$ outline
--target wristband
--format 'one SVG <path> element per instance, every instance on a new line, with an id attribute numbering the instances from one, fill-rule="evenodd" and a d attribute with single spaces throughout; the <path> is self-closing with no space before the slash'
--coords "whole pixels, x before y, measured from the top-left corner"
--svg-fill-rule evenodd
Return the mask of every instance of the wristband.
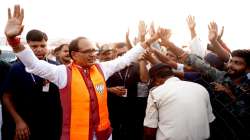
<path id="1" fill-rule="evenodd" d="M 21 42 L 19 37 L 15 37 L 13 38 L 7 38 L 8 44 L 11 46 L 15 46 L 13 47 L 20 45 Z"/>

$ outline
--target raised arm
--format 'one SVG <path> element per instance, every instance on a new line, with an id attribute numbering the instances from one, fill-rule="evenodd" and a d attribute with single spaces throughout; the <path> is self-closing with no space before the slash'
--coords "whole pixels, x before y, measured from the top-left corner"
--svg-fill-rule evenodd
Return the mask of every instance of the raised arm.
<path id="1" fill-rule="evenodd" d="M 195 17 L 190 15 L 189 15 L 186 20 L 187 22 L 187 24 L 191 34 L 191 39 L 193 39 L 197 36 L 195 28 L 196 24 L 195 21 Z"/>
<path id="2" fill-rule="evenodd" d="M 172 68 L 177 69 L 177 63 L 175 61 L 171 60 L 165 55 L 159 51 L 153 48 L 151 49 L 152 51 L 158 59 L 162 62 L 167 64 L 171 66 Z"/>
<path id="3" fill-rule="evenodd" d="M 161 36 L 162 44 L 178 56 L 179 61 L 184 62 L 184 64 L 190 65 L 192 68 L 201 72 L 215 80 L 219 78 L 220 78 L 222 72 L 218 70 L 217 69 L 212 67 L 208 64 L 207 64 L 201 59 L 197 56 L 193 54 L 188 54 L 180 48 L 176 47 L 173 43 L 168 40 L 169 33 L 170 31 L 166 29 L 161 29 L 159 35 Z"/>
<path id="4" fill-rule="evenodd" d="M 11 14 L 11 10 L 12 9 L 8 8 L 8 20 L 5 29 L 5 34 L 7 38 L 9 45 L 14 49 L 12 50 L 16 53 L 21 51 L 25 49 L 25 47 L 21 44 L 20 43 L 20 38 L 16 37 L 20 35 L 21 35 L 22 31 L 23 31 L 24 25 L 22 25 L 22 24 L 24 17 L 24 9 L 19 6 L 20 5 L 15 5 L 13 15 Z"/>
<path id="5" fill-rule="evenodd" d="M 139 70 L 140 78 L 141 82 L 146 83 L 149 81 L 149 75 L 148 70 L 146 66 L 147 64 L 147 62 L 143 57 L 137 61 L 140 61 L 138 62 L 139 64 Z"/>
<path id="6" fill-rule="evenodd" d="M 145 37 L 147 32 L 146 27 L 147 29 L 145 22 L 143 21 L 139 21 L 138 30 L 138 37 L 140 42 L 144 42 L 145 41 Z"/>
<path id="7" fill-rule="evenodd" d="M 187 24 L 191 34 L 191 41 L 189 45 L 189 47 L 191 51 L 192 54 L 195 54 L 201 57 L 202 58 L 204 58 L 206 52 L 206 48 L 202 46 L 201 40 L 199 38 L 196 33 L 196 28 L 195 30 L 196 25 L 195 18 L 194 16 L 188 16 L 186 20 L 187 22 Z"/>
<path id="8" fill-rule="evenodd" d="M 187 56 L 187 55 L 184 50 L 183 50 L 180 48 L 176 47 L 174 43 L 170 42 L 169 39 L 171 35 L 171 31 L 168 29 L 160 28 L 158 32 L 160 33 L 158 33 L 162 41 L 161 44 L 165 47 L 171 51 L 175 54 L 177 55 L 178 59 L 178 60 L 183 61 L 184 61 Z"/>
<path id="9" fill-rule="evenodd" d="M 144 52 L 144 49 L 148 48 L 154 42 L 160 37 L 158 36 L 160 35 L 156 34 L 155 35 L 142 43 L 141 44 L 139 43 L 122 56 L 110 61 L 102 62 L 101 61 L 100 65 L 104 73 L 105 78 L 106 80 L 114 73 L 118 71 L 131 64 L 131 62 L 135 62 L 140 55 L 140 54 Z"/>
<path id="10" fill-rule="evenodd" d="M 218 40 L 218 27 L 216 23 L 215 22 L 211 22 L 208 27 L 209 31 L 209 35 L 208 36 L 209 40 L 211 43 L 213 47 L 210 48 L 210 50 L 211 50 L 215 53 L 225 62 L 227 62 L 228 61 L 230 57 L 230 53 L 222 47 L 219 41 Z"/>
<path id="11" fill-rule="evenodd" d="M 20 40 L 21 39 L 17 37 L 22 33 L 24 26 L 22 24 L 24 16 L 24 10 L 20 8 L 19 4 L 14 6 L 14 12 L 12 16 L 10 8 L 8 10 L 8 20 L 5 29 L 5 34 L 7 38 L 9 44 L 13 49 L 17 56 L 22 62 L 25 66 L 27 71 L 34 74 L 46 79 L 54 83 L 60 88 L 61 88 L 65 86 L 67 81 L 66 72 L 66 67 L 62 65 L 60 66 L 56 66 L 48 63 L 42 60 L 38 60 L 38 59 L 31 50 L 30 48 L 25 48 L 23 44 L 21 44 Z"/>
<path id="12" fill-rule="evenodd" d="M 157 58 L 153 52 L 149 49 L 148 49 L 144 52 L 143 57 L 143 58 L 149 62 L 150 63 L 152 64 L 150 65 L 155 65 L 156 64 L 161 63 L 161 61 L 157 59 Z"/>
<path id="13" fill-rule="evenodd" d="M 152 23 L 151 21 L 150 27 L 148 32 L 151 37 L 154 36 L 154 35 L 156 32 L 155 26 L 153 21 Z"/>
<path id="14" fill-rule="evenodd" d="M 130 49 L 134 46 L 131 44 L 131 42 L 129 38 L 129 28 L 128 31 L 126 33 L 126 41 L 125 39 L 126 44 L 128 47 L 128 49 Z"/>
<path id="15" fill-rule="evenodd" d="M 230 49 L 222 39 L 222 37 L 224 33 L 224 27 L 223 25 L 219 34 L 218 35 L 217 41 L 218 39 L 218 41 L 224 49 L 230 53 L 231 53 L 231 50 Z"/>

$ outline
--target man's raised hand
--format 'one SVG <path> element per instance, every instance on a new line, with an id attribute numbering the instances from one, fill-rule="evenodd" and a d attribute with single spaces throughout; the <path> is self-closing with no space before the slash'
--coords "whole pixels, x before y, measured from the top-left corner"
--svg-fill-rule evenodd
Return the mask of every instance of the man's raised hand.
<path id="1" fill-rule="evenodd" d="M 187 22 L 187 24 L 191 34 L 191 39 L 193 39 L 197 36 L 195 28 L 196 26 L 195 17 L 190 15 L 189 15 L 186 20 Z"/>
<path id="2" fill-rule="evenodd" d="M 158 31 L 158 33 L 162 41 L 162 44 L 164 42 L 168 42 L 170 37 L 171 37 L 171 30 L 169 29 L 160 28 Z"/>
<path id="3" fill-rule="evenodd" d="M 144 21 L 142 20 L 140 21 L 139 22 L 138 29 L 139 33 L 138 31 L 138 37 L 140 41 L 140 42 L 144 42 L 145 41 L 145 37 L 147 33 L 147 27 Z"/>
<path id="4" fill-rule="evenodd" d="M 209 27 L 208 25 L 209 33 L 208 37 L 210 42 L 215 42 L 217 40 L 218 36 L 218 27 L 216 23 L 217 22 L 210 22 L 210 23 Z"/>
<path id="5" fill-rule="evenodd" d="M 23 20 L 24 16 L 24 12 L 23 8 L 20 8 L 20 5 L 15 5 L 14 7 L 14 11 L 12 15 L 11 10 L 12 9 L 8 8 L 8 19 L 5 29 L 5 34 L 7 38 L 13 38 L 21 34 L 23 30 L 24 26 L 25 25 L 22 25 Z"/>
<path id="6" fill-rule="evenodd" d="M 190 15 L 189 15 L 186 20 L 189 28 L 190 30 L 194 30 L 196 25 L 195 21 L 195 17 Z"/>
<path id="7" fill-rule="evenodd" d="M 220 41 L 222 40 L 222 37 L 224 33 L 224 26 L 222 26 L 220 33 L 219 32 L 217 40 Z"/>
<path id="8" fill-rule="evenodd" d="M 151 37 L 152 36 L 156 33 L 154 22 L 152 21 L 150 25 L 150 28 L 148 30 L 150 31 L 148 31 Z"/>

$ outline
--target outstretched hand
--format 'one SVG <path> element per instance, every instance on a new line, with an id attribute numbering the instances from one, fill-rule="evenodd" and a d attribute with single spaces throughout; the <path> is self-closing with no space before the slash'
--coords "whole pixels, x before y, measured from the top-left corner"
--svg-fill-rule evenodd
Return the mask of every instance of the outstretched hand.
<path id="1" fill-rule="evenodd" d="M 189 28 L 190 30 L 194 30 L 196 25 L 195 21 L 195 17 L 190 15 L 189 15 L 186 20 Z"/>
<path id="2" fill-rule="evenodd" d="M 150 31 L 148 31 L 151 37 L 156 33 L 154 22 L 151 22 L 150 27 L 148 30 Z"/>
<path id="3" fill-rule="evenodd" d="M 139 23 L 138 27 L 139 33 L 140 35 L 144 35 L 145 36 L 147 32 L 147 27 L 144 21 L 143 20 L 139 21 Z"/>
<path id="4" fill-rule="evenodd" d="M 12 16 L 11 10 L 12 9 L 8 8 L 8 19 L 5 29 L 5 34 L 7 38 L 13 38 L 21 34 L 23 30 L 24 26 L 25 25 L 22 25 L 23 20 L 24 16 L 24 12 L 23 8 L 20 8 L 20 5 L 15 5 L 14 7 L 14 11 Z"/>
<path id="5" fill-rule="evenodd" d="M 217 40 L 220 41 L 222 40 L 222 37 L 224 33 L 224 26 L 222 26 L 220 33 L 219 32 Z"/>
<path id="6" fill-rule="evenodd" d="M 215 42 L 218 38 L 218 27 L 216 23 L 217 22 L 210 22 L 209 26 L 208 24 L 209 33 L 208 37 L 210 42 Z"/>
<path id="7" fill-rule="evenodd" d="M 138 31 L 138 37 L 140 41 L 140 42 L 144 42 L 145 41 L 145 37 L 147 33 L 147 27 L 144 21 L 139 21 L 138 29 L 139 33 Z"/>
<path id="8" fill-rule="evenodd" d="M 163 44 L 165 43 L 163 42 L 168 42 L 170 37 L 171 37 L 171 30 L 169 29 L 160 28 L 158 31 L 158 33 L 161 39 Z"/>
<path id="9" fill-rule="evenodd" d="M 129 28 L 128 31 L 126 33 L 126 40 L 125 41 L 129 49 L 131 49 L 133 47 L 129 38 Z"/>

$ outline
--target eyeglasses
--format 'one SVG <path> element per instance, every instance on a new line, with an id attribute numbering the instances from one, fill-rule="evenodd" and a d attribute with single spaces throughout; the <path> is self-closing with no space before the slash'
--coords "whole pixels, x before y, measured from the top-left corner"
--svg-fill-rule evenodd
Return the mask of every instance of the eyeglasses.
<path id="1" fill-rule="evenodd" d="M 98 50 L 94 49 L 88 49 L 83 51 L 79 50 L 75 52 L 79 52 L 83 54 L 97 54 L 98 52 Z"/>

